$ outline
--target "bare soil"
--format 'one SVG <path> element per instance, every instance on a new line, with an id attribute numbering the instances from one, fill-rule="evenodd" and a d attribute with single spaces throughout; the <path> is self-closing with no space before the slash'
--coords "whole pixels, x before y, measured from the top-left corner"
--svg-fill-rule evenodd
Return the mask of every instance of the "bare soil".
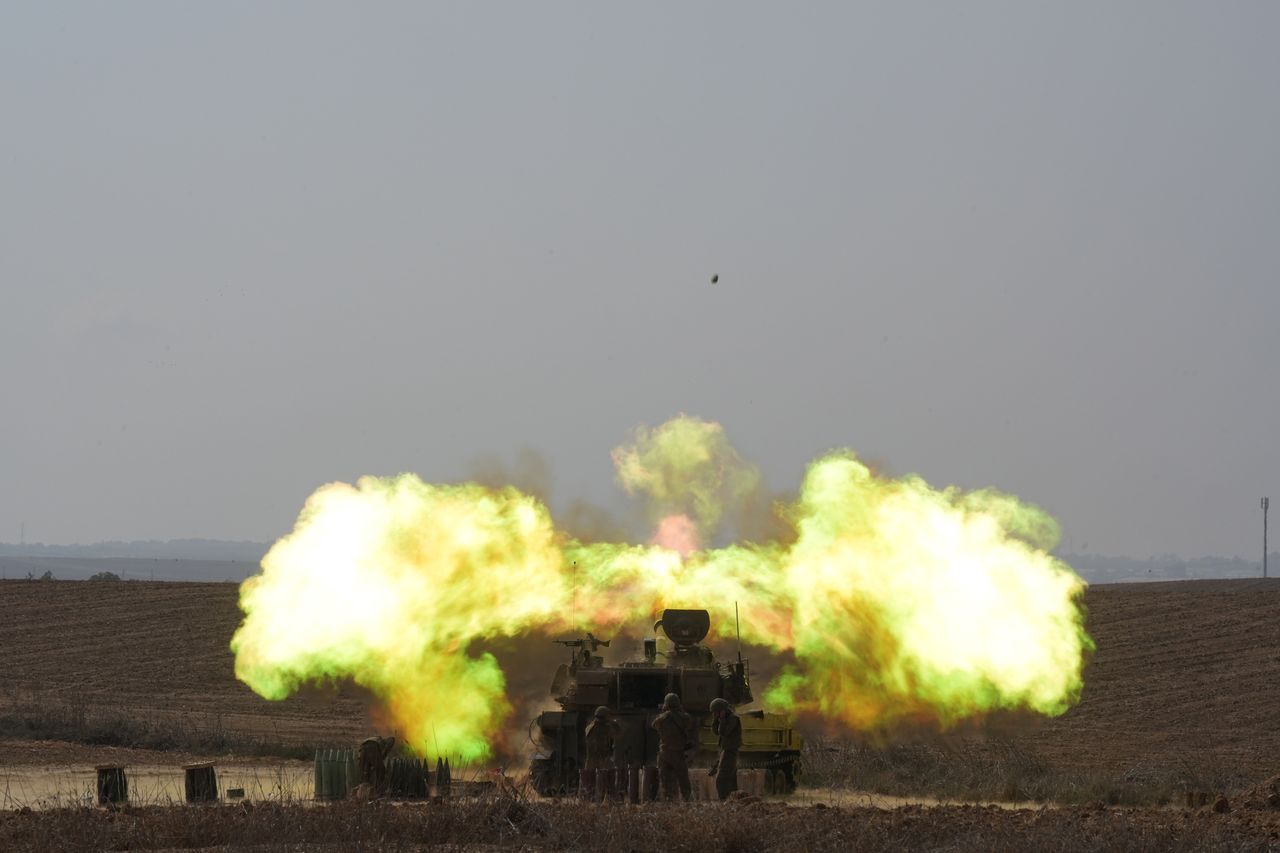
<path id="1" fill-rule="evenodd" d="M 819 850 L 897 851 L 901 850 L 1184 851 L 1263 851 L 1280 846 L 1280 811 L 1235 811 L 1084 808 L 1010 810 L 979 806 L 902 807 L 897 809 L 792 807 L 770 802 L 621 806 L 594 806 L 499 798 L 402 805 L 340 803 L 316 807 L 264 804 L 212 807 L 126 807 L 118 810 L 70 809 L 0 813 L 0 847 L 7 851 L 150 850 L 480 850 L 503 849 L 558 850 L 770 851 Z"/>
<path id="2" fill-rule="evenodd" d="M 205 757 L 183 750 L 153 750 L 113 746 L 92 745 L 58 740 L 5 738 L 0 740 L 0 768 L 17 766 L 28 767 L 48 767 L 52 768 L 106 764 L 135 765 L 155 763 L 159 760 L 175 765 L 199 761 Z"/>
<path id="3" fill-rule="evenodd" d="M 281 743 L 313 746 L 347 745 L 365 735 L 370 725 L 365 694 L 351 684 L 311 690 L 281 702 L 263 700 L 235 678 L 229 642 L 240 621 L 237 585 L 146 582 L 44 582 L 8 581 L 0 585 L 0 708 L 33 699 L 45 705 L 63 704 L 81 709 L 123 711 L 145 720 L 168 720 L 197 727 L 216 726 L 234 734 Z"/>
<path id="4" fill-rule="evenodd" d="M 1280 705 L 1280 579 L 1261 580 L 1192 581 L 1096 586 L 1086 591 L 1087 626 L 1098 648 L 1085 673 L 1085 686 L 1080 703 L 1060 718 L 1029 724 L 1019 735 L 1056 766 L 1105 770 L 1139 776 L 1157 766 L 1217 764 L 1258 780 L 1280 772 L 1280 729 L 1275 712 Z"/>
<path id="5" fill-rule="evenodd" d="M 1029 750 L 1055 767 L 1102 772 L 1140 784 L 1144 777 L 1181 770 L 1188 775 L 1238 779 L 1240 790 L 1280 773 L 1280 732 L 1275 711 L 1280 705 L 1280 580 L 1172 582 L 1091 587 L 1087 592 L 1088 628 L 1097 644 L 1079 705 L 1058 719 L 1011 717 L 990 720 L 959 733 L 967 749 L 987 739 Z M 367 698 L 350 684 L 316 689 L 280 702 L 265 701 L 235 679 L 229 641 L 241 618 L 234 584 L 41 582 L 0 582 L 0 709 L 31 701 L 113 709 L 143 718 L 170 718 L 196 726 L 216 725 L 231 733 L 304 747 L 349 745 L 372 730 Z M 102 757 L 104 747 L 39 745 L 12 739 L 0 742 L 0 763 L 73 763 L 71 756 L 91 763 Z M 52 759 L 52 750 L 71 750 L 66 759 Z"/>

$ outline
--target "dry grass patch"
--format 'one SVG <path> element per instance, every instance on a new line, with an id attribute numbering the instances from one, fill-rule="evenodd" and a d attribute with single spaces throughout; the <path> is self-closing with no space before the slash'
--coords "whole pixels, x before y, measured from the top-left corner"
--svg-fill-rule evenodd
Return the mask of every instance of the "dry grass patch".
<path id="1" fill-rule="evenodd" d="M 778 803 L 598 806 L 504 797 L 406 805 L 386 803 L 313 806 L 270 804 L 210 807 L 126 808 L 115 811 L 88 808 L 9 814 L 0 817 L 0 849 L 22 853 L 26 851 L 232 849 L 292 850 L 301 849 L 387 850 L 518 848 L 546 850 L 693 851 L 850 850 L 868 851 L 925 850 L 1264 850 L 1280 836 L 1280 816 L 1266 812 L 1193 812 L 1091 808 L 1013 810 L 974 806 L 912 807 L 891 810 L 793 807 Z"/>

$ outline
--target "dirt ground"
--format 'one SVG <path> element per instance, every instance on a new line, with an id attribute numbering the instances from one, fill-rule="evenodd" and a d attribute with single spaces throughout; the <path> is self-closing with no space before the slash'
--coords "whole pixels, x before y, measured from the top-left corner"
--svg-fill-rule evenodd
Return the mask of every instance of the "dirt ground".
<path id="1" fill-rule="evenodd" d="M 1097 643 L 1080 704 L 1058 719 L 1004 719 L 964 733 L 1014 739 L 1059 766 L 1103 770 L 1135 779 L 1158 768 L 1197 765 L 1229 768 L 1252 781 L 1280 772 L 1280 731 L 1274 712 L 1280 705 L 1280 580 L 1256 581 L 1192 581 L 1091 587 L 1087 592 L 1088 628 Z M 38 582 L 0 582 L 0 710 L 34 696 L 41 702 L 120 709 L 144 718 L 166 716 L 277 742 L 309 747 L 352 744 L 373 728 L 365 696 L 351 686 L 315 689 L 275 704 L 258 697 L 235 678 L 228 644 L 240 618 L 235 584 Z M 8 764 L 97 762 L 103 749 L 11 741 L 0 742 L 0 762 Z M 512 675 L 535 685 L 550 676 L 551 666 Z M 139 756 L 136 763 L 158 763 Z"/>
<path id="2" fill-rule="evenodd" d="M 1274 710 L 1280 706 L 1280 580 L 1193 581 L 1097 586 L 1086 591 L 1087 626 L 1098 648 L 1086 672 L 1082 702 L 1059 718 L 1030 724 L 1019 734 L 1053 764 L 1141 775 L 1156 766 L 1217 764 L 1231 767 L 1251 778 L 1263 778 L 1280 771 L 1280 731 Z"/>
<path id="3" fill-rule="evenodd" d="M 24 767 L 46 767 L 55 768 L 115 764 L 130 765 L 156 763 L 158 758 L 175 766 L 202 760 L 206 757 L 183 751 L 162 751 L 121 747 L 99 746 L 53 740 L 34 740 L 7 738 L 0 740 L 0 768 L 17 766 Z"/>
<path id="4" fill-rule="evenodd" d="M 181 764 L 204 757 L 193 753 L 0 737 L 0 789 L 18 795 L 0 813 L 0 849 L 11 851 L 126 849 L 276 850 L 383 849 L 412 850 L 571 849 L 764 850 L 1280 850 L 1280 736 L 1273 709 L 1280 707 L 1280 581 L 1214 581 L 1093 587 L 1086 595 L 1089 630 L 1097 643 L 1080 704 L 1059 719 L 995 718 L 951 736 L 971 747 L 984 741 L 1031 750 L 1053 764 L 1137 781 L 1179 768 L 1204 776 L 1234 775 L 1242 783 L 1219 812 L 1207 807 L 1118 808 L 1103 806 L 952 805 L 836 790 L 807 789 L 788 802 L 599 807 L 531 800 L 426 803 L 409 806 L 289 803 L 308 790 L 309 764 L 233 754 L 216 756 L 221 780 L 254 788 L 253 802 L 208 808 L 155 805 L 178 800 Z M 376 726 L 364 695 L 350 686 L 316 689 L 279 703 L 266 702 L 235 680 L 228 643 L 240 619 L 232 584 L 0 582 L 0 709 L 60 707 L 100 709 L 302 747 L 351 744 Z M 117 811 L 58 807 L 88 802 L 93 764 L 127 763 L 141 802 Z M 512 677 L 515 689 L 534 691 L 551 668 L 549 658 Z M 53 801 L 31 810 L 17 805 L 18 799 L 53 792 Z"/>
<path id="5" fill-rule="evenodd" d="M 41 702 L 126 710 L 143 718 L 165 717 L 286 743 L 311 745 L 346 744 L 364 736 L 370 724 L 364 694 L 351 686 L 312 690 L 282 702 L 267 702 L 235 679 L 229 642 L 240 620 L 237 585 L 133 582 L 42 582 L 6 581 L 0 589 L 0 707 L 34 694 Z"/>
<path id="6" fill-rule="evenodd" d="M 760 851 L 829 850 L 888 851 L 910 850 L 1171 851 L 1260 851 L 1280 848 L 1280 811 L 1236 809 L 1227 811 L 1087 808 L 1011 810 L 979 806 L 867 808 L 792 807 L 770 802 L 588 806 L 497 798 L 478 801 L 456 800 L 407 806 L 343 803 L 320 806 L 247 805 L 214 807 L 127 807 L 119 810 L 69 809 L 0 814 L 0 847 L 7 851 L 150 850 L 569 850 Z"/>

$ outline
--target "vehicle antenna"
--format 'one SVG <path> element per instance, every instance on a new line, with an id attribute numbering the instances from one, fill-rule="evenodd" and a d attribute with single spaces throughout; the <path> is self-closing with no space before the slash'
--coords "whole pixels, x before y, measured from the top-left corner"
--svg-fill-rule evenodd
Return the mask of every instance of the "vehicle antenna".
<path id="1" fill-rule="evenodd" d="M 735 629 L 737 637 L 737 651 L 739 662 L 742 660 L 741 649 L 741 643 L 740 626 L 738 610 L 738 603 L 735 599 Z"/>

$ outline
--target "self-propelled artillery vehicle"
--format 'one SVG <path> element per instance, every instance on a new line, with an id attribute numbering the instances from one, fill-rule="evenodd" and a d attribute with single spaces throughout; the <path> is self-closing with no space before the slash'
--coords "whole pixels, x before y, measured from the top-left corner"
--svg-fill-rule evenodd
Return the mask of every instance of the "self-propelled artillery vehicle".
<path id="1" fill-rule="evenodd" d="M 557 669 L 549 692 L 561 709 L 542 712 L 530 726 L 536 751 L 530 766 L 530 780 L 540 795 L 549 796 L 576 791 L 586 755 L 585 732 L 597 707 L 605 706 L 621 727 L 621 736 L 615 738 L 613 762 L 618 768 L 654 765 L 658 747 L 657 733 L 650 727 L 666 694 L 675 693 L 681 698 L 684 709 L 698 722 L 699 748 L 690 763 L 691 768 L 710 767 L 716 759 L 717 739 L 711 728 L 710 702 L 720 697 L 737 707 L 744 734 L 738 768 L 766 770 L 766 790 L 788 794 L 795 786 L 802 742 L 786 715 L 740 708 L 753 702 L 747 661 L 739 653 L 735 661 L 721 664 L 703 642 L 711 628 L 708 611 L 666 609 L 653 629 L 661 628 L 670 644 L 660 648 L 657 636 L 643 639 L 643 658 L 607 665 L 597 652 L 611 643 L 588 634 L 583 638 L 557 641 L 568 648 L 572 659 Z"/>

